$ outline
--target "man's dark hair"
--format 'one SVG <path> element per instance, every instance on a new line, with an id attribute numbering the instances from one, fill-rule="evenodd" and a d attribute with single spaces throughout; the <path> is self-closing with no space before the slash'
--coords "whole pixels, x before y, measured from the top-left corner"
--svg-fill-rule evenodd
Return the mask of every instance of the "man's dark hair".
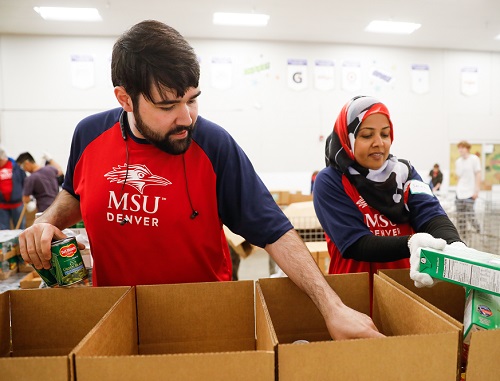
<path id="1" fill-rule="evenodd" d="M 32 163 L 35 163 L 35 161 L 32 155 L 28 152 L 23 152 L 25 153 L 21 153 L 16 160 L 16 162 L 20 165 L 26 161 L 28 161 Z"/>
<path id="2" fill-rule="evenodd" d="M 183 97 L 187 89 L 199 86 L 200 69 L 198 59 L 192 48 L 179 32 L 165 24 L 154 20 L 147 20 L 137 24 L 124 33 L 114 44 L 111 63 L 112 81 L 114 86 L 123 86 L 135 104 L 140 94 L 152 102 L 152 91 L 154 85 L 161 95 L 167 89 L 175 92 L 178 97 Z"/>

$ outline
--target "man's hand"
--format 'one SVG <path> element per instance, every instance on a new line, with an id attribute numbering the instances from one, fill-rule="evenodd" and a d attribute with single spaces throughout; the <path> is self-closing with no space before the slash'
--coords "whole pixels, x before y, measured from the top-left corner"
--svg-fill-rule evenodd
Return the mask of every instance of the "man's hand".
<path id="1" fill-rule="evenodd" d="M 22 257 L 25 262 L 32 265 L 38 269 L 48 269 L 51 267 L 50 260 L 52 255 L 51 250 L 51 245 L 52 241 L 62 239 L 67 237 L 63 232 L 53 225 L 46 223 L 36 223 L 22 232 L 19 236 L 19 245 Z M 84 249 L 84 245 L 78 244 L 79 249 Z"/>
<path id="2" fill-rule="evenodd" d="M 427 233 L 416 233 L 409 239 L 408 244 L 410 251 L 410 277 L 414 282 L 414 283 L 417 288 L 428 287 L 432 287 L 437 281 L 428 274 L 422 273 L 419 271 L 420 265 L 420 248 L 425 247 L 442 250 L 446 247 L 446 241 L 440 238 L 435 238 L 431 235 Z"/>
<path id="3" fill-rule="evenodd" d="M 334 340 L 341 340 L 361 338 L 375 338 L 386 337 L 381 333 L 380 333 L 370 317 L 363 313 L 357 311 L 345 305 L 341 305 L 336 311 L 331 319 L 326 319 L 327 328 L 331 336 Z"/>
<path id="4" fill-rule="evenodd" d="M 370 317 L 345 305 L 340 298 L 330 286 L 309 252 L 306 246 L 295 230 L 291 229 L 275 242 L 267 245 L 265 248 L 278 265 L 300 289 L 308 295 L 319 310 L 324 319 L 331 337 L 336 340 L 363 338 L 384 337 L 378 331 Z"/>

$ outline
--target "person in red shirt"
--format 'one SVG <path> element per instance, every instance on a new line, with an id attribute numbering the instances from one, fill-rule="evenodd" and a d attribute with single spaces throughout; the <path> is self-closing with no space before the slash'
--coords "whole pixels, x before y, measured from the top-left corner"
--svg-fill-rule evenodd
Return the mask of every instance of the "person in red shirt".
<path id="1" fill-rule="evenodd" d="M 111 64 L 114 93 L 120 107 L 89 116 L 80 122 L 75 130 L 63 188 L 54 202 L 34 224 L 19 235 L 19 245 L 23 259 L 37 268 L 50 268 L 50 241 L 65 237 L 61 230 L 83 219 L 87 232 L 94 261 L 93 284 L 99 286 L 175 283 L 231 280 L 231 261 L 223 224 L 252 243 L 265 249 L 281 268 L 315 303 L 324 318 L 331 336 L 336 339 L 382 336 L 368 316 L 346 306 L 326 281 L 307 248 L 260 179 L 247 156 L 225 129 L 198 115 L 199 82 L 200 70 L 198 58 L 193 49 L 175 29 L 155 20 L 146 20 L 135 25 L 118 39 L 113 48 Z"/>
<path id="2" fill-rule="evenodd" d="M 4 148 L 0 147 L 0 230 L 7 230 L 11 228 L 11 222 L 14 227 L 19 224 L 18 223 L 22 216 L 22 220 L 19 226 L 21 229 L 25 229 L 25 219 L 22 212 L 23 210 L 23 202 L 22 198 L 23 194 L 23 186 L 26 175 L 14 159 L 8 157 Z"/>

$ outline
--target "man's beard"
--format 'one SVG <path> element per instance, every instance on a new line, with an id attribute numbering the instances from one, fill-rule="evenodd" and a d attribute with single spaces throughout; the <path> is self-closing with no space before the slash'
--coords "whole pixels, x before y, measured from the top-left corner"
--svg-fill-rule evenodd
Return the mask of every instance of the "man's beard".
<path id="1" fill-rule="evenodd" d="M 144 123 L 138 111 L 134 110 L 135 126 L 145 139 L 156 147 L 165 152 L 174 155 L 184 154 L 188 149 L 192 141 L 193 125 L 185 126 L 177 126 L 162 137 L 158 132 L 155 132 Z M 172 135 L 184 132 L 182 131 L 187 131 L 187 137 L 183 139 L 171 139 Z"/>

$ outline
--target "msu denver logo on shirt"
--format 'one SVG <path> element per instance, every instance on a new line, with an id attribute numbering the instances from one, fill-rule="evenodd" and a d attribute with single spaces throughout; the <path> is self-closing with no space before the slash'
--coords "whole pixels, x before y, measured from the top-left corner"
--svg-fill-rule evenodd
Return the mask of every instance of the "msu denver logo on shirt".
<path id="1" fill-rule="evenodd" d="M 164 186 L 172 184 L 171 182 L 164 178 L 153 174 L 145 165 L 140 164 L 136 164 L 126 165 L 115 167 L 112 170 L 104 175 L 110 182 L 115 182 L 132 186 L 142 194 L 145 187 L 152 185 L 160 185 Z"/>
<path id="2" fill-rule="evenodd" d="M 158 226 L 158 219 L 152 216 L 157 212 L 160 200 L 165 198 L 157 197 L 151 197 L 143 194 L 145 187 L 154 185 L 165 186 L 172 184 L 170 181 L 160 176 L 154 175 L 145 165 L 139 164 L 135 164 L 125 165 L 119 165 L 104 175 L 106 179 L 113 183 L 122 184 L 122 191 L 125 185 L 131 186 L 141 194 L 133 193 L 131 195 L 127 192 L 120 192 L 118 198 L 114 191 L 110 191 L 108 204 L 107 221 L 116 221 L 122 224 L 128 223 L 147 226 Z"/>

